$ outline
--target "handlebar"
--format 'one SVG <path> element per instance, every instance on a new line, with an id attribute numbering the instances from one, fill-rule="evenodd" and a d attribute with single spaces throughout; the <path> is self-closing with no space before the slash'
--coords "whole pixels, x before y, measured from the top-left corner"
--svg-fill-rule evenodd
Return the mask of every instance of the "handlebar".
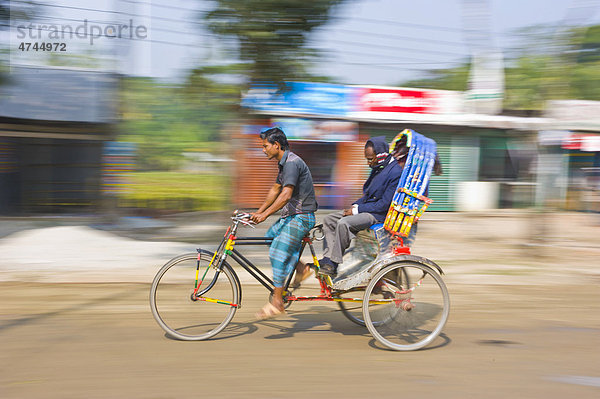
<path id="1" fill-rule="evenodd" d="M 230 218 L 235 222 L 237 222 L 250 227 L 255 228 L 256 223 L 250 219 L 251 215 L 248 213 L 235 210 L 232 217 Z"/>
<path id="2" fill-rule="evenodd" d="M 231 219 L 235 222 L 237 222 L 250 227 L 255 228 L 256 223 L 250 219 L 252 214 L 236 210 L 235 210 Z M 323 226 L 324 225 L 320 224 L 313 227 L 309 233 L 312 240 L 317 241 L 322 241 L 324 238 Z"/>

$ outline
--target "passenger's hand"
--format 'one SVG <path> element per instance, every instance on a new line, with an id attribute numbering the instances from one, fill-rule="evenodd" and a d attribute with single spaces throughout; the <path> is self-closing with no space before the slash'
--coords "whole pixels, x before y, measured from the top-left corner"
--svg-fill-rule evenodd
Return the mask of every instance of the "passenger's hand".
<path id="1" fill-rule="evenodd" d="M 255 213 L 251 214 L 251 220 L 258 224 L 259 223 L 263 222 L 267 217 L 268 216 L 263 213 Z"/>
<path id="2" fill-rule="evenodd" d="M 352 209 L 344 209 L 343 212 L 343 216 L 348 216 L 353 215 Z"/>

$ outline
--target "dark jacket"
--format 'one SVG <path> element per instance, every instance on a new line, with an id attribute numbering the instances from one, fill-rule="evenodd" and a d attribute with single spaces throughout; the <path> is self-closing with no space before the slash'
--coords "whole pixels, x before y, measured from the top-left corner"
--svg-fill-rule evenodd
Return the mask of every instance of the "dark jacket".
<path id="1" fill-rule="evenodd" d="M 396 189 L 402 170 L 402 169 L 391 155 L 384 161 L 384 167 L 372 170 L 370 175 L 363 187 L 363 196 L 354 203 L 358 205 L 358 212 L 361 213 L 365 212 L 370 213 L 380 222 L 384 221 Z M 373 142 L 375 153 L 388 152 L 388 145 L 384 136 L 380 136 L 367 141 Z"/>

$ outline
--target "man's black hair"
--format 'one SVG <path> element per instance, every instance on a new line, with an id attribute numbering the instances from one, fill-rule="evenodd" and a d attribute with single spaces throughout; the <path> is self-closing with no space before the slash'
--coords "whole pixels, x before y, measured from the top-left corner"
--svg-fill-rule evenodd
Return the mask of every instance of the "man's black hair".
<path id="1" fill-rule="evenodd" d="M 274 144 L 276 142 L 280 144 L 280 148 L 285 151 L 289 149 L 289 145 L 285 133 L 278 127 L 274 127 L 261 131 L 260 136 L 261 139 L 266 139 L 270 144 Z"/>

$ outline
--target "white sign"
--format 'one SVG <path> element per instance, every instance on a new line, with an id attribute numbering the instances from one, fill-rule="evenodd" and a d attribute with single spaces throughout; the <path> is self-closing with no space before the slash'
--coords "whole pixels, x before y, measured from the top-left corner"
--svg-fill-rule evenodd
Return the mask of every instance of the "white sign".
<path id="1" fill-rule="evenodd" d="M 483 52 L 473 55 L 471 68 L 466 96 L 466 101 L 465 105 L 468 112 L 486 114 L 497 114 L 501 112 L 503 103 L 504 83 L 504 69 L 502 53 L 498 51 L 493 51 L 489 52 Z"/>

